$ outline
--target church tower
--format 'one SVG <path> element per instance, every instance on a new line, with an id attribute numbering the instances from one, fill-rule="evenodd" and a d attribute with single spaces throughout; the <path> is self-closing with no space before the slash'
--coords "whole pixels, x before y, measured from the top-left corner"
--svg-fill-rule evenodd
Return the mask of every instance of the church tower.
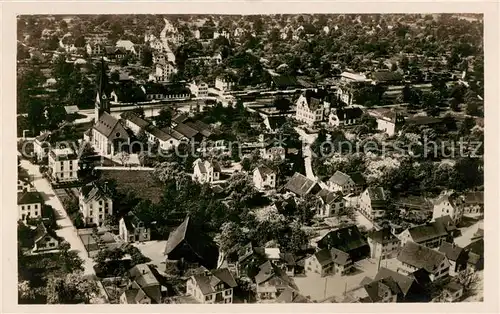
<path id="1" fill-rule="evenodd" d="M 101 116 L 103 112 L 110 113 L 108 95 L 106 95 L 107 86 L 108 82 L 105 66 L 104 60 L 105 59 L 101 58 L 100 72 L 99 74 L 97 90 L 95 104 L 95 121 L 97 122 Z"/>

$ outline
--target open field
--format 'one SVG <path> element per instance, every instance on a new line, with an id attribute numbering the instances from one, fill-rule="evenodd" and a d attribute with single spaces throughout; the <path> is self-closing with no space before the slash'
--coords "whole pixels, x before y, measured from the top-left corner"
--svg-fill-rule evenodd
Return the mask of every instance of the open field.
<path id="1" fill-rule="evenodd" d="M 102 179 L 116 179 L 118 191 L 125 193 L 129 191 L 134 192 L 135 194 L 143 199 L 148 199 L 154 202 L 159 202 L 160 198 L 163 193 L 162 183 L 155 179 L 150 171 L 126 170 L 102 170 Z"/>

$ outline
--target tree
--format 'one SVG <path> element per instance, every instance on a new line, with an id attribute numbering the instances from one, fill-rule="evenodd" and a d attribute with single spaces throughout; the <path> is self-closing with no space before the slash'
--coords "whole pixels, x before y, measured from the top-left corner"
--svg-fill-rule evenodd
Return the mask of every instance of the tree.
<path id="1" fill-rule="evenodd" d="M 35 298 L 35 294 L 34 290 L 30 287 L 30 285 L 29 281 L 25 280 L 23 281 L 19 281 L 18 284 L 18 299 L 20 304 L 22 304 L 33 303 L 33 302 Z"/>
<path id="2" fill-rule="evenodd" d="M 172 113 L 170 109 L 169 108 L 165 108 L 160 110 L 158 115 L 154 117 L 153 118 L 157 127 L 161 129 L 166 127 L 170 127 L 171 126 L 172 118 Z"/>
<path id="3" fill-rule="evenodd" d="M 99 288 L 96 282 L 92 280 L 85 279 L 83 273 L 77 272 L 60 277 L 50 277 L 47 284 L 47 300 L 48 304 L 77 304 L 82 303 L 89 304 L 92 299 L 99 295 Z"/>
<path id="4" fill-rule="evenodd" d="M 227 252 L 237 244 L 245 242 L 242 231 L 239 226 L 235 223 L 231 221 L 222 224 L 220 228 L 220 232 L 215 236 L 214 240 L 217 244 L 219 248 L 222 252 Z"/>
<path id="5" fill-rule="evenodd" d="M 145 48 L 142 53 L 141 58 L 141 62 L 142 66 L 147 67 L 151 67 L 153 64 L 153 54 L 150 48 Z"/>
<path id="6" fill-rule="evenodd" d="M 301 229 L 300 224 L 296 221 L 282 231 L 282 236 L 278 238 L 278 240 L 280 247 L 283 252 L 292 253 L 298 253 L 308 247 L 309 239 L 305 231 Z"/>
<path id="7" fill-rule="evenodd" d="M 478 101 L 467 102 L 466 113 L 469 115 L 476 116 L 478 115 L 480 111 L 479 109 L 479 105 Z"/>
<path id="8" fill-rule="evenodd" d="M 81 36 L 78 36 L 75 40 L 75 47 L 85 47 L 86 44 L 85 37 L 80 35 Z"/>
<path id="9" fill-rule="evenodd" d="M 291 102 L 287 99 L 279 96 L 274 99 L 273 103 L 277 110 L 278 110 L 282 113 L 288 112 L 289 111 L 291 106 Z"/>
<path id="10" fill-rule="evenodd" d="M 139 117 L 143 119 L 145 118 L 145 112 L 143 107 L 142 106 L 138 106 L 133 109 L 130 111 Z"/>
<path id="11" fill-rule="evenodd" d="M 126 165 L 126 164 L 130 158 L 130 156 L 128 152 L 124 151 L 122 151 L 121 153 L 120 151 L 119 158 L 120 162 L 121 160 L 122 165 Z"/>

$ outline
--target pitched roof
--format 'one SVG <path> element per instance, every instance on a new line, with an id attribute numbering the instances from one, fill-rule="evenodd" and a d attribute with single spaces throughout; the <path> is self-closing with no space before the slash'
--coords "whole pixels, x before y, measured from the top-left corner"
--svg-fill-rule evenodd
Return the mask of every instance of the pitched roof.
<path id="1" fill-rule="evenodd" d="M 366 184 L 366 180 L 365 179 L 361 173 L 362 172 L 353 172 L 348 174 L 352 180 L 353 180 L 356 185 L 362 186 Z"/>
<path id="2" fill-rule="evenodd" d="M 342 108 L 333 110 L 333 112 L 341 121 L 349 119 L 359 119 L 363 115 L 363 111 L 361 108 L 357 107 L 344 107 L 346 108 Z"/>
<path id="3" fill-rule="evenodd" d="M 263 165 L 259 165 L 261 166 L 256 167 L 254 171 L 258 171 L 260 174 L 263 179 L 266 175 L 268 175 L 274 174 L 274 171 L 268 167 Z"/>
<path id="4" fill-rule="evenodd" d="M 336 171 L 328 181 L 336 184 L 342 186 L 349 182 L 350 179 L 351 181 L 351 177 L 348 175 L 340 171 Z"/>
<path id="5" fill-rule="evenodd" d="M 365 285 L 364 286 L 365 291 L 366 291 L 371 302 L 377 302 L 382 300 L 387 292 L 392 292 L 390 293 L 398 295 L 401 291 L 398 285 L 392 278 L 388 277 L 388 278 L 379 279 Z"/>
<path id="6" fill-rule="evenodd" d="M 112 133 L 115 128 L 118 124 L 119 122 L 120 121 L 106 112 L 103 112 L 99 118 L 99 120 L 94 124 L 93 128 L 104 136 L 109 137 Z"/>
<path id="7" fill-rule="evenodd" d="M 344 252 L 349 253 L 354 250 L 363 247 L 368 246 L 367 242 L 361 234 L 359 230 L 356 225 L 351 225 L 331 231 L 321 238 L 318 242 L 318 247 L 323 248 L 335 248 L 343 251 Z"/>
<path id="8" fill-rule="evenodd" d="M 444 253 L 449 260 L 453 261 L 457 261 L 459 257 L 464 251 L 464 249 L 459 246 L 455 245 L 457 244 L 447 242 L 443 242 L 438 251 Z"/>
<path id="9" fill-rule="evenodd" d="M 427 241 L 428 240 L 440 237 L 447 236 L 448 234 L 443 224 L 439 222 L 435 221 L 421 225 L 410 228 L 408 230 L 413 240 L 418 243 Z"/>
<path id="10" fill-rule="evenodd" d="M 138 264 L 129 270 L 130 275 L 132 280 L 133 280 L 137 283 L 147 296 L 153 300 L 157 303 L 161 303 L 161 291 L 160 284 L 154 274 L 150 268 L 147 264 Z"/>
<path id="11" fill-rule="evenodd" d="M 201 291 L 205 295 L 215 293 L 216 291 L 215 287 L 222 282 L 231 288 L 238 286 L 233 276 L 230 271 L 226 268 L 220 268 L 215 270 L 214 270 L 209 274 L 198 274 L 193 276 L 194 281 L 195 280 Z"/>
<path id="12" fill-rule="evenodd" d="M 185 113 L 180 113 L 178 114 L 172 118 L 172 122 L 177 123 L 182 123 L 186 122 L 189 118 L 189 116 Z"/>
<path id="13" fill-rule="evenodd" d="M 172 139 L 173 137 L 172 135 L 165 131 L 169 131 L 169 129 L 160 129 L 156 127 L 152 127 L 147 131 L 156 138 L 162 141 L 168 141 Z"/>
<path id="14" fill-rule="evenodd" d="M 289 278 L 284 271 L 277 267 L 269 261 L 266 262 L 259 266 L 259 273 L 255 277 L 255 281 L 257 285 L 259 285 L 267 281 L 270 285 L 278 287 L 285 287 L 283 288 L 290 287 L 296 289 L 298 289 L 292 279 Z"/>
<path id="15" fill-rule="evenodd" d="M 40 192 L 34 191 L 30 192 L 18 192 L 17 195 L 17 201 L 18 205 L 29 204 L 39 204 L 43 203 L 43 198 Z"/>
<path id="16" fill-rule="evenodd" d="M 178 132 L 187 138 L 190 139 L 192 138 L 199 133 L 196 129 L 194 129 L 187 125 L 182 123 L 178 123 L 173 129 L 174 131 Z"/>
<path id="17" fill-rule="evenodd" d="M 384 228 L 380 230 L 373 230 L 369 232 L 368 237 L 369 238 L 378 243 L 382 243 L 384 244 L 392 241 L 398 239 L 394 234 L 393 235 L 390 228 Z"/>
<path id="18" fill-rule="evenodd" d="M 164 254 L 167 255 L 171 252 L 186 238 L 189 224 L 189 216 L 187 216 L 183 223 L 177 227 L 174 231 L 170 233 L 167 241 L 165 249 Z"/>
<path id="19" fill-rule="evenodd" d="M 290 191 L 300 196 L 304 196 L 311 193 L 319 192 L 320 187 L 318 183 L 297 172 L 296 172 L 288 182 L 286 183 L 285 188 Z"/>
<path id="20" fill-rule="evenodd" d="M 275 130 L 278 129 L 284 125 L 287 121 L 286 117 L 282 116 L 268 116 L 267 119 L 271 130 Z"/>
<path id="21" fill-rule="evenodd" d="M 98 185 L 94 183 L 90 183 L 82 187 L 80 191 L 81 194 L 85 203 L 87 203 L 92 200 L 95 199 L 110 198 L 110 197 L 105 187 Z"/>
<path id="22" fill-rule="evenodd" d="M 209 137 L 212 133 L 210 130 L 210 126 L 201 121 L 197 120 L 195 121 L 189 121 L 185 123 L 185 124 L 201 133 L 204 137 Z"/>
<path id="23" fill-rule="evenodd" d="M 381 267 L 375 277 L 374 280 L 378 280 L 386 278 L 390 278 L 394 280 L 398 285 L 403 295 L 406 295 L 409 291 L 411 287 L 415 280 L 414 278 L 405 275 L 394 271 L 387 268 Z"/>
<path id="24" fill-rule="evenodd" d="M 271 78 L 276 87 L 286 88 L 287 87 L 297 87 L 302 85 L 298 82 L 296 77 L 287 75 L 273 75 L 275 76 L 271 76 Z"/>
<path id="25" fill-rule="evenodd" d="M 333 192 L 329 190 L 325 189 L 322 189 L 321 191 L 316 194 L 323 202 L 324 204 L 333 205 L 337 202 L 341 200 L 343 197 L 342 193 L 340 192 Z"/>
<path id="26" fill-rule="evenodd" d="M 135 229 L 138 228 L 141 223 L 141 222 L 137 216 L 131 212 L 121 218 L 124 220 L 124 221 L 126 229 L 130 232 L 134 232 Z"/>
<path id="27" fill-rule="evenodd" d="M 280 294 L 276 299 L 276 303 L 307 303 L 311 302 L 307 298 L 300 294 L 300 292 L 296 290 L 289 287 L 286 287 Z"/>
<path id="28" fill-rule="evenodd" d="M 464 197 L 464 201 L 466 205 L 478 204 L 483 205 L 484 203 L 484 192 L 477 191 L 479 192 L 470 192 L 466 193 Z"/>
<path id="29" fill-rule="evenodd" d="M 141 128 L 146 128 L 150 123 L 147 121 L 143 119 L 134 113 L 129 111 L 125 111 L 127 112 L 124 112 L 119 116 L 123 119 L 128 120 Z"/>
<path id="30" fill-rule="evenodd" d="M 416 243 L 408 241 L 398 254 L 397 259 L 402 262 L 408 264 L 417 268 L 422 268 L 430 273 L 434 273 L 440 265 L 446 258 L 445 254 Z"/>
<path id="31" fill-rule="evenodd" d="M 386 195 L 383 188 L 381 187 L 370 187 L 366 189 L 368 190 L 367 191 L 373 206 L 373 202 L 377 202 L 386 201 Z"/>
<path id="32" fill-rule="evenodd" d="M 39 241 L 43 238 L 47 236 L 47 235 L 59 241 L 62 239 L 54 232 L 54 230 L 46 228 L 45 224 L 43 222 L 39 222 L 35 230 L 35 234 L 34 241 L 35 243 Z"/>
<path id="33" fill-rule="evenodd" d="M 399 81 L 403 79 L 401 74 L 397 72 L 383 71 L 379 71 L 375 72 L 372 72 L 371 75 L 372 79 L 376 81 L 384 82 L 395 81 Z"/>

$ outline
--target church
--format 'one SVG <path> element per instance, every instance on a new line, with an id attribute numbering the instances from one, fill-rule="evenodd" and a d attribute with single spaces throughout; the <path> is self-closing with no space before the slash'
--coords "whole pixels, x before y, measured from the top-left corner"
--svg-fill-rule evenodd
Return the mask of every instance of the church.
<path id="1" fill-rule="evenodd" d="M 95 122 L 92 128 L 86 132 L 84 139 L 89 142 L 98 154 L 108 156 L 112 156 L 119 152 L 120 148 L 128 145 L 130 140 L 128 133 L 118 119 L 114 117 L 110 114 L 110 106 L 109 97 L 110 93 L 107 76 L 103 59 L 101 59 L 101 68 L 95 103 Z"/>

